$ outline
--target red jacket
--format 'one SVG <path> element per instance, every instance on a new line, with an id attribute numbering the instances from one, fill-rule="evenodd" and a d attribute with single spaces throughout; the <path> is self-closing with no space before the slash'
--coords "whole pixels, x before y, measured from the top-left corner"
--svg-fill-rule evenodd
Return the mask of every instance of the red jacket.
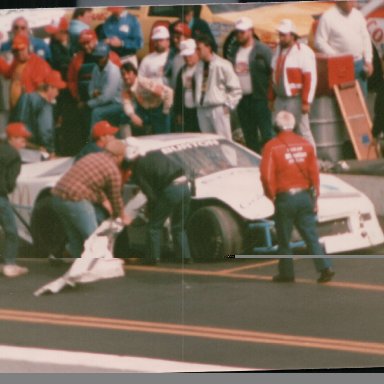
<path id="1" fill-rule="evenodd" d="M 25 93 L 31 93 L 37 90 L 37 87 L 43 83 L 46 77 L 52 70 L 49 64 L 43 59 L 37 55 L 33 53 L 31 53 L 22 73 L 21 82 Z M 12 76 L 19 63 L 14 59 L 5 75 L 8 78 L 12 78 Z"/>
<path id="2" fill-rule="evenodd" d="M 68 72 L 67 83 L 68 81 L 68 87 L 72 95 L 75 99 L 79 100 L 78 87 L 78 74 L 83 63 L 85 54 L 82 50 L 73 57 L 69 65 Z M 119 67 L 121 67 L 121 62 L 119 57 L 114 51 L 110 51 L 109 55 L 109 59 L 115 64 Z"/>
<path id="3" fill-rule="evenodd" d="M 305 139 L 291 131 L 281 132 L 264 146 L 260 168 L 261 174 L 261 180 L 266 194 L 272 201 L 276 196 L 276 194 L 287 191 L 292 188 L 302 188 L 307 189 L 313 186 L 318 196 L 319 194 L 319 173 L 316 156 L 312 145 Z"/>

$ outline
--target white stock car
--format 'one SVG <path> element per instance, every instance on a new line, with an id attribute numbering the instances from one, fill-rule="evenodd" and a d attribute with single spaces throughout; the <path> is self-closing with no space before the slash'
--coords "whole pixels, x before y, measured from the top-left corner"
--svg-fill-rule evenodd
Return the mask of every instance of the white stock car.
<path id="1" fill-rule="evenodd" d="M 215 135 L 186 133 L 150 136 L 138 138 L 141 152 L 161 151 L 175 161 L 183 164 L 193 182 L 194 194 L 187 226 L 193 258 L 206 260 L 221 259 L 232 254 L 266 254 L 276 252 L 276 238 L 273 219 L 274 207 L 271 201 L 264 195 L 259 170 L 260 156 L 240 145 L 226 140 Z M 365 195 L 333 175 L 321 174 L 321 189 L 318 214 L 318 232 L 327 253 L 342 253 L 371 247 L 384 242 L 384 237 L 378 222 L 373 205 Z M 18 215 L 19 234 L 25 239 L 34 242 L 40 256 L 58 253 L 62 250 L 65 239 L 59 220 L 50 207 L 50 189 L 72 164 L 72 158 L 61 158 L 52 160 L 23 165 L 14 193 L 9 197 Z M 132 192 L 136 187 L 128 182 L 125 186 L 125 196 L 132 196 Z M 292 241 L 292 246 L 302 247 L 303 243 L 296 232 Z"/>

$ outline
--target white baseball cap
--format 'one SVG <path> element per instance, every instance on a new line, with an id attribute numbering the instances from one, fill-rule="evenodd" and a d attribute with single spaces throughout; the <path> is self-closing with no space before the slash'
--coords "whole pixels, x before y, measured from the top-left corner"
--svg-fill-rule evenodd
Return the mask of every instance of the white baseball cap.
<path id="1" fill-rule="evenodd" d="M 196 51 L 196 43 L 194 39 L 189 39 L 182 41 L 180 44 L 180 55 L 183 56 L 189 56 L 195 53 Z"/>
<path id="2" fill-rule="evenodd" d="M 235 22 L 235 28 L 236 30 L 245 31 L 251 29 L 253 29 L 253 20 L 248 17 L 244 16 L 240 18 Z"/>
<path id="3" fill-rule="evenodd" d="M 283 110 L 279 112 L 278 112 L 275 119 L 275 124 L 278 129 L 284 131 L 292 131 L 295 127 L 295 118 L 293 114 L 287 111 Z"/>
<path id="4" fill-rule="evenodd" d="M 293 22 L 289 19 L 282 19 L 277 29 L 277 31 L 283 34 L 294 33 L 292 34 L 297 34 L 296 29 L 296 27 Z"/>
<path id="5" fill-rule="evenodd" d="M 154 40 L 168 39 L 170 38 L 170 34 L 168 29 L 164 26 L 158 26 L 153 29 L 151 39 Z"/>

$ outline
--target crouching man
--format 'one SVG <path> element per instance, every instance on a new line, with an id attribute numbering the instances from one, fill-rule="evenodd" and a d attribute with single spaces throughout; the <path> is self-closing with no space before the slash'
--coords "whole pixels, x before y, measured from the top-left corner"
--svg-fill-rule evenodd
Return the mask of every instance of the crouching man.
<path id="1" fill-rule="evenodd" d="M 3 273 L 6 277 L 17 277 L 27 273 L 29 269 L 17 265 L 16 261 L 19 245 L 19 241 L 15 216 L 7 196 L 15 189 L 16 181 L 21 169 L 21 158 L 18 150 L 26 147 L 27 139 L 31 134 L 22 123 L 11 123 L 6 128 L 7 139 L 0 142 L 0 224 L 4 232 L 5 237 L 4 241 L 3 260 L 4 260 Z"/>
<path id="2" fill-rule="evenodd" d="M 321 274 L 316 282 L 323 283 L 330 281 L 335 274 L 331 268 L 331 261 L 324 257 L 324 253 L 317 234 L 316 226 L 317 197 L 319 193 L 319 171 L 313 146 L 305 139 L 293 132 L 295 125 L 294 115 L 286 111 L 281 111 L 276 115 L 275 124 L 276 136 L 266 144 L 262 153 L 262 159 L 260 167 L 261 173 L 261 179 L 266 194 L 275 204 L 275 220 L 279 255 L 292 255 L 290 243 L 293 226 L 296 226 L 308 249 L 309 254 L 323 256 L 313 259 L 317 270 Z M 294 282 L 294 271 L 292 258 L 279 258 L 279 274 L 273 277 L 273 282 Z M 311 193 L 313 189 L 315 196 Z"/>
<path id="3" fill-rule="evenodd" d="M 109 216 L 122 219 L 124 225 L 128 225 L 130 221 L 124 213 L 121 193 L 122 179 L 120 169 L 125 153 L 125 145 L 116 139 L 106 145 L 104 152 L 90 154 L 77 161 L 70 169 L 58 182 L 52 190 L 52 206 L 60 218 L 68 239 L 68 243 L 65 256 L 77 258 L 81 256 L 84 242 L 97 228 L 99 224 Z"/>
<path id="4" fill-rule="evenodd" d="M 191 264 L 192 262 L 189 245 L 185 229 L 185 224 L 188 217 L 191 195 L 188 181 L 181 166 L 171 160 L 160 151 L 151 151 L 141 156 L 138 149 L 134 144 L 137 139 L 133 138 L 126 139 L 128 144 L 127 151 L 127 159 L 131 162 L 132 178 L 135 181 L 147 198 L 149 207 L 148 242 L 144 263 L 148 265 L 155 265 L 160 261 L 161 249 L 161 240 L 165 221 L 170 217 L 173 242 L 174 242 L 176 258 L 181 262 L 187 264 Z"/>

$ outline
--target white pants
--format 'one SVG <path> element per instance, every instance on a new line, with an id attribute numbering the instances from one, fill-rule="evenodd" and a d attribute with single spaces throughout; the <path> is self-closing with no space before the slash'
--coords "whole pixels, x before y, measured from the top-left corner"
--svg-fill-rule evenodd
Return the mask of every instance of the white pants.
<path id="1" fill-rule="evenodd" d="M 273 118 L 275 121 L 276 114 L 280 111 L 284 110 L 289 112 L 293 114 L 295 118 L 296 124 L 295 131 L 312 144 L 316 153 L 316 144 L 311 131 L 310 126 L 309 118 L 309 114 L 302 114 L 302 104 L 301 97 L 300 96 L 296 97 L 285 98 L 277 97 L 275 101 Z"/>
<path id="2" fill-rule="evenodd" d="M 197 113 L 198 121 L 201 132 L 206 133 L 214 133 L 224 137 L 229 140 L 232 140 L 231 124 L 230 119 L 230 114 L 229 109 L 223 106 L 216 106 L 214 107 L 197 107 Z"/>

